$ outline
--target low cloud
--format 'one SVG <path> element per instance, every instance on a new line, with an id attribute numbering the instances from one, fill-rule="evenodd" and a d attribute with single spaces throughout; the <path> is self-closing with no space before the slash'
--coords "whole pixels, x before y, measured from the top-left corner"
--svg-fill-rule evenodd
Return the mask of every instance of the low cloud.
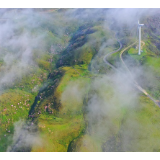
<path id="1" fill-rule="evenodd" d="M 20 120 L 21 121 L 15 122 L 14 127 L 14 133 L 12 141 L 12 145 L 10 145 L 7 149 L 7 151 L 11 152 L 24 151 L 31 151 L 32 146 L 40 146 L 42 145 L 42 141 L 37 130 L 37 126 L 31 122 L 30 124 L 26 124 L 25 122 Z"/>

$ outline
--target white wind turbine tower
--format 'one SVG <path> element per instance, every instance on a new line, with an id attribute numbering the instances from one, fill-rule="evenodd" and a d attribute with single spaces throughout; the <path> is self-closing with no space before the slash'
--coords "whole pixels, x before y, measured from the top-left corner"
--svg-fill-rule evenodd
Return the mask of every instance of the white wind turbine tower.
<path id="1" fill-rule="evenodd" d="M 138 24 L 139 34 L 139 48 L 138 55 L 142 54 L 141 53 L 141 27 L 145 25 L 144 24 L 140 24 L 138 20 Z"/>

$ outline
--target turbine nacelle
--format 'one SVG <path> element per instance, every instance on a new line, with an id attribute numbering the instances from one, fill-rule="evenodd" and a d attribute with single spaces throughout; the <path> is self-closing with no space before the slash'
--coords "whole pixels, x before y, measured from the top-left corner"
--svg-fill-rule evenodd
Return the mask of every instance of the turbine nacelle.
<path id="1" fill-rule="evenodd" d="M 144 24 L 140 24 L 138 19 L 138 27 L 140 27 L 144 26 Z"/>
<path id="2" fill-rule="evenodd" d="M 138 27 L 140 27 L 144 26 L 144 24 L 138 24 Z"/>

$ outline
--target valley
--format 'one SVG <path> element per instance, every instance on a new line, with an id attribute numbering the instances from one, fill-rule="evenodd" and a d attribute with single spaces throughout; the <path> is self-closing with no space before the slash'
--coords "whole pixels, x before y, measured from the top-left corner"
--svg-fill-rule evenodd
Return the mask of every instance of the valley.
<path id="1" fill-rule="evenodd" d="M 114 15 L 115 10 L 109 9 L 10 9 L 0 11 L 0 29 L 0 119 L 0 151 L 3 152 L 125 152 L 159 152 L 160 122 L 160 74 L 159 70 L 160 58 L 160 49 L 159 45 L 160 27 L 159 11 L 144 13 L 135 18 L 122 21 Z M 146 25 L 142 29 L 142 51 L 140 56 L 138 53 L 137 17 Z M 128 21 L 135 21 L 132 26 Z"/>

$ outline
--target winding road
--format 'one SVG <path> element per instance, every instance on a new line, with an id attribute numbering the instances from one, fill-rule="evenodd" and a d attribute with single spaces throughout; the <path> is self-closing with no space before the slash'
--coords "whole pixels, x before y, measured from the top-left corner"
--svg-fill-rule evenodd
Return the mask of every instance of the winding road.
<path id="1" fill-rule="evenodd" d="M 137 43 L 139 41 L 137 41 L 135 42 L 123 49 L 120 53 L 120 58 L 123 65 L 126 69 L 128 72 L 130 76 L 131 80 L 136 88 L 143 93 L 149 98 L 158 106 L 160 107 L 160 102 L 156 100 L 150 95 L 149 94 L 146 90 L 141 87 L 134 79 L 132 75 L 132 74 L 127 66 L 124 61 L 122 57 L 122 54 L 128 49 Z M 117 42 L 118 41 L 120 45 L 119 49 L 111 52 L 104 56 L 103 61 L 108 65 L 114 69 L 114 70 L 118 71 L 120 71 L 116 68 L 111 64 L 107 61 L 107 57 L 112 54 L 117 52 L 121 50 L 122 46 L 122 44 L 117 38 Z M 145 42 L 141 41 L 142 44 L 143 42 L 142 47 L 145 45 Z"/>
<path id="2" fill-rule="evenodd" d="M 118 41 L 120 45 L 119 49 L 116 50 L 111 52 L 104 56 L 103 60 L 104 62 L 115 70 L 118 71 L 117 68 L 116 68 L 106 60 L 108 56 L 112 55 L 112 54 L 117 52 L 121 50 L 122 46 L 122 43 L 118 40 L 116 41 Z"/>

